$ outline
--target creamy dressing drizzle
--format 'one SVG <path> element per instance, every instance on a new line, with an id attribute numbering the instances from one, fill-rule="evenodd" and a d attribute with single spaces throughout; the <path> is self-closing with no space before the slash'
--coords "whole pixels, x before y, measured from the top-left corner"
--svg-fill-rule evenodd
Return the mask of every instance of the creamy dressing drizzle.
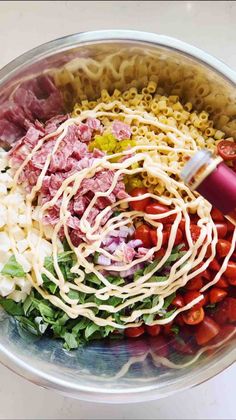
<path id="1" fill-rule="evenodd" d="M 210 215 L 211 207 L 204 199 L 193 194 L 188 187 L 170 176 L 180 172 L 157 161 L 154 154 L 160 151 L 169 152 L 174 149 L 165 145 L 136 145 L 128 150 L 96 159 L 91 166 L 73 174 L 64 181 L 53 198 L 42 206 L 40 210 L 39 230 L 40 234 L 36 247 L 29 241 L 33 257 L 31 274 L 27 274 L 34 288 L 47 300 L 73 318 L 85 316 L 100 326 L 109 325 L 120 329 L 135 325 L 141 325 L 140 317 L 145 314 L 153 314 L 163 308 L 165 298 L 186 284 L 191 279 L 205 270 L 216 254 L 217 231 Z M 118 286 L 111 283 L 102 272 L 111 270 L 111 267 L 97 265 L 87 260 L 88 256 L 97 252 L 110 258 L 113 263 L 118 261 L 117 257 L 101 248 L 102 240 L 112 231 L 123 226 L 129 226 L 134 219 L 140 216 L 158 230 L 158 240 L 156 246 L 147 251 L 146 255 L 127 264 L 112 267 L 112 271 L 125 271 L 149 259 L 157 251 L 161 249 L 163 239 L 161 219 L 173 213 L 177 216 L 171 228 L 167 249 L 165 254 L 152 271 L 125 285 Z M 15 173 L 12 193 L 16 189 L 19 177 L 26 165 L 45 142 L 54 136 L 58 136 L 52 151 L 48 154 L 46 161 L 36 184 L 26 198 L 27 234 L 32 230 L 33 222 L 32 217 L 33 201 L 39 191 L 53 155 L 57 150 L 65 136 L 70 125 L 79 124 L 89 117 L 97 118 L 106 116 L 116 120 L 117 115 L 110 110 L 117 105 L 124 112 L 118 113 L 129 123 L 135 120 L 142 124 L 151 125 L 163 131 L 173 143 L 175 152 L 193 154 L 197 149 L 195 141 L 189 136 L 184 134 L 175 127 L 161 123 L 158 119 L 140 111 L 134 111 L 116 101 L 109 104 L 99 104 L 92 110 L 84 111 L 77 117 L 68 119 L 54 132 L 43 137 Z M 124 211 L 119 215 L 108 220 L 105 225 L 101 226 L 102 219 L 113 208 L 136 199 L 131 197 L 120 200 L 104 209 L 96 218 L 93 227 L 89 222 L 89 215 L 98 197 L 108 197 L 115 187 L 120 176 L 125 174 L 134 175 L 142 172 L 146 172 L 162 181 L 172 197 L 161 197 L 148 193 L 143 196 L 157 199 L 161 203 L 174 207 L 169 212 L 157 215 L 152 215 L 134 211 Z M 116 171 L 109 191 L 96 193 L 80 220 L 80 227 L 86 238 L 85 242 L 76 247 L 72 244 L 66 223 L 69 216 L 68 205 L 84 179 L 93 177 L 96 173 L 105 169 Z M 46 270 L 39 261 L 37 250 L 43 238 L 43 214 L 56 203 L 59 197 L 62 197 L 59 222 L 54 227 L 52 236 L 53 260 L 57 278 Z M 160 283 L 149 281 L 156 271 L 162 267 L 171 254 L 179 224 L 183 217 L 185 221 L 185 229 L 189 250 L 172 266 L 167 280 Z M 73 283 L 66 282 L 60 269 L 57 259 L 59 251 L 58 233 L 63 226 L 68 244 L 74 252 L 77 260 L 71 271 L 77 275 Z M 94 315 L 93 309 L 98 306 L 94 303 L 79 304 L 78 300 L 69 298 L 68 293 L 70 289 L 94 295 L 104 302 L 98 309 L 110 312 L 107 320 Z M 150 309 L 134 310 L 131 315 L 121 317 L 123 324 L 115 322 L 112 315 L 129 306 L 156 294 L 159 298 L 157 305 Z M 192 209 L 196 209 L 199 217 L 198 225 L 201 229 L 200 238 L 193 244 L 190 231 L 190 219 L 187 211 Z M 236 239 L 236 230 L 235 228 L 231 249 L 214 279 L 202 288 L 203 292 L 218 281 L 223 273 L 234 250 Z M 190 308 L 203 299 L 202 295 L 166 318 L 155 320 L 150 325 L 169 323 L 180 313 Z M 60 298 L 45 291 L 42 286 L 42 274 L 46 274 L 50 280 L 58 286 L 60 291 Z M 93 273 L 101 280 L 103 287 L 99 290 L 84 284 L 85 274 Z M 118 306 L 107 305 L 106 302 L 112 295 L 125 300 Z M 8 228 L 14 254 L 17 255 L 16 242 L 11 232 L 11 221 L 8 219 Z M 209 245 L 212 253 L 202 266 L 199 266 L 206 254 Z M 123 162 L 111 162 L 112 158 L 128 156 Z M 137 163 L 142 165 L 134 170 L 130 166 Z M 184 200 L 182 193 L 186 196 Z"/>

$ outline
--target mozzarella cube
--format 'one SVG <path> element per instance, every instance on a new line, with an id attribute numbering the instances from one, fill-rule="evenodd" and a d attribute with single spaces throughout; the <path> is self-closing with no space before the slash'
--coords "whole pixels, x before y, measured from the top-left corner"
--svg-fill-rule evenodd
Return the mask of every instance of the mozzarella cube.
<path id="1" fill-rule="evenodd" d="M 16 257 L 17 262 L 21 265 L 25 273 L 27 273 L 31 270 L 32 266 L 32 263 L 27 259 L 26 255 L 25 255 L 27 251 L 25 253 L 21 254 L 17 254 Z"/>
<path id="2" fill-rule="evenodd" d="M 6 297 L 7 296 L 14 291 L 15 287 L 15 283 L 13 279 L 12 278 L 3 276 L 0 273 L 0 294 L 2 297 Z"/>
<path id="3" fill-rule="evenodd" d="M 22 214 L 18 215 L 18 222 L 21 227 L 25 227 L 27 224 L 27 218 L 25 214 Z"/>
<path id="4" fill-rule="evenodd" d="M 29 294 L 31 290 L 32 286 L 30 281 L 26 278 L 16 278 L 18 277 L 14 278 L 15 284 L 20 287 L 21 291 L 26 293 Z"/>
<path id="5" fill-rule="evenodd" d="M 2 228 L 7 222 L 7 210 L 5 206 L 0 203 L 0 228 Z"/>
<path id="6" fill-rule="evenodd" d="M 22 253 L 27 249 L 29 245 L 27 239 L 23 239 L 19 241 L 17 241 L 17 247 L 19 252 Z"/>
<path id="7" fill-rule="evenodd" d="M 25 239 L 25 235 L 24 230 L 20 228 L 20 227 L 16 225 L 11 228 L 11 233 L 13 236 L 15 240 L 15 241 L 19 241 Z"/>
<path id="8" fill-rule="evenodd" d="M 27 295 L 27 293 L 17 290 L 14 290 L 9 296 L 9 298 L 13 300 L 18 303 L 19 302 L 24 301 L 26 299 Z"/>
<path id="9" fill-rule="evenodd" d="M 1 182 L 0 184 L 0 195 L 3 196 L 1 195 L 6 195 L 7 193 L 7 189 L 6 185 L 2 184 Z"/>
<path id="10" fill-rule="evenodd" d="M 9 250 L 11 247 L 11 242 L 9 236 L 4 232 L 0 232 L 0 251 L 5 251 L 5 252 L 9 251 Z"/>

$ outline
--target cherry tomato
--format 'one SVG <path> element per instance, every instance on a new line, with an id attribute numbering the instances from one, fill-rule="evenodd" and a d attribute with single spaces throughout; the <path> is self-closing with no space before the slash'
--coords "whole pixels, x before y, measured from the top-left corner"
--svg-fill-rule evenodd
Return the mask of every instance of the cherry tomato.
<path id="1" fill-rule="evenodd" d="M 228 278 L 228 283 L 232 286 L 236 286 L 236 278 Z"/>
<path id="2" fill-rule="evenodd" d="M 166 251 L 165 249 L 160 249 L 159 251 L 155 252 L 155 254 L 154 255 L 156 259 L 160 259 L 165 255 Z"/>
<path id="3" fill-rule="evenodd" d="M 156 337 L 149 337 L 148 339 L 150 346 L 152 352 L 161 357 L 168 357 L 169 352 L 168 341 L 164 336 L 160 335 Z"/>
<path id="4" fill-rule="evenodd" d="M 217 244 L 216 247 L 216 251 L 219 258 L 222 258 L 226 256 L 229 252 L 231 247 L 231 243 L 228 241 L 224 239 L 219 239 Z"/>
<path id="5" fill-rule="evenodd" d="M 236 298 L 226 297 L 223 301 L 218 304 L 216 310 L 214 314 L 214 318 L 220 325 L 224 324 L 228 322 L 236 322 Z"/>
<path id="6" fill-rule="evenodd" d="M 228 284 L 226 280 L 222 277 L 221 277 L 216 284 L 217 287 L 222 288 L 228 288 Z"/>
<path id="7" fill-rule="evenodd" d="M 174 306 L 178 308 L 182 308 L 185 304 L 184 298 L 180 295 L 177 295 L 173 300 L 171 304 Z"/>
<path id="8" fill-rule="evenodd" d="M 139 226 L 138 226 L 135 231 L 134 236 L 135 239 L 138 239 L 142 241 L 143 247 L 147 248 L 151 248 L 152 246 L 151 234 L 151 230 L 148 225 L 144 224 L 143 224 Z"/>
<path id="9" fill-rule="evenodd" d="M 201 228 L 199 226 L 195 225 L 191 225 L 190 227 L 190 231 L 193 242 L 196 242 L 197 241 L 199 237 L 201 232 Z"/>
<path id="10" fill-rule="evenodd" d="M 151 229 L 150 232 L 151 239 L 153 246 L 156 246 L 157 244 L 157 230 L 153 229 Z M 169 236 L 167 232 L 163 232 L 162 244 L 165 245 L 168 243 Z"/>
<path id="11" fill-rule="evenodd" d="M 235 335 L 236 331 L 236 327 L 232 325 L 228 324 L 227 325 L 221 326 L 221 329 L 219 333 L 211 340 L 209 344 L 212 345 L 218 344 L 219 343 L 226 339 L 230 335 L 234 332 Z"/>
<path id="12" fill-rule="evenodd" d="M 216 222 L 215 224 L 216 230 L 217 228 L 218 238 L 223 238 L 227 235 L 228 227 L 226 222 Z"/>
<path id="13" fill-rule="evenodd" d="M 217 335 L 220 331 L 220 326 L 211 318 L 207 316 L 205 316 L 202 322 L 196 327 L 195 336 L 198 345 L 203 345 L 209 341 Z"/>
<path id="14" fill-rule="evenodd" d="M 141 199 L 129 202 L 129 205 L 132 210 L 139 211 L 145 211 L 146 206 L 147 206 L 150 204 L 151 200 L 150 198 L 143 198 L 145 199 Z M 138 197 L 148 193 L 148 190 L 145 188 L 136 188 L 132 190 L 130 194 L 133 197 Z"/>
<path id="15" fill-rule="evenodd" d="M 226 220 L 227 225 L 228 233 L 232 233 L 234 231 L 235 227 L 233 224 L 234 223 L 232 223 L 228 220 Z"/>
<path id="16" fill-rule="evenodd" d="M 152 214 L 156 215 L 160 214 L 165 213 L 171 210 L 171 209 L 164 205 L 159 203 L 154 203 L 146 206 L 145 211 L 148 214 Z M 174 215 L 171 215 L 158 220 L 159 221 L 162 223 L 171 223 L 175 220 L 176 216 L 175 213 Z"/>
<path id="17" fill-rule="evenodd" d="M 180 228 L 177 228 L 174 244 L 174 245 L 178 245 L 182 242 L 183 236 L 183 234 Z M 168 224 L 167 224 L 165 228 L 165 232 L 163 233 L 166 233 L 166 243 L 168 242 L 170 234 L 172 227 L 172 225 Z M 164 241 L 164 237 L 163 239 L 163 244 L 165 244 Z M 164 236 L 164 234 L 162 235 Z"/>
<path id="18" fill-rule="evenodd" d="M 156 325 L 148 326 L 150 325 L 145 325 L 145 329 L 148 334 L 149 335 L 155 337 L 153 336 L 158 336 L 160 332 L 161 328 L 160 325 Z"/>
<path id="19" fill-rule="evenodd" d="M 184 296 L 184 301 L 186 305 L 190 303 L 195 299 L 201 296 L 201 293 L 197 291 L 188 291 Z M 204 304 L 204 297 L 201 301 L 194 305 L 191 309 L 200 309 Z"/>
<path id="20" fill-rule="evenodd" d="M 210 262 L 208 267 L 213 271 L 219 271 L 221 266 L 220 265 L 216 259 L 215 258 Z"/>
<path id="21" fill-rule="evenodd" d="M 183 319 L 182 313 L 179 313 L 175 318 L 175 323 L 178 325 L 182 327 L 186 325 Z"/>
<path id="22" fill-rule="evenodd" d="M 214 304 L 219 302 L 223 300 L 227 295 L 227 291 L 224 290 L 218 287 L 213 287 L 209 292 L 209 299 L 211 304 Z"/>
<path id="23" fill-rule="evenodd" d="M 211 211 L 211 216 L 214 222 L 224 222 L 225 220 L 224 216 L 222 212 L 216 208 L 213 208 Z"/>
<path id="24" fill-rule="evenodd" d="M 198 308 L 200 309 L 191 309 L 183 313 L 183 319 L 186 324 L 191 325 L 196 325 L 200 323 L 204 318 L 204 312 L 203 308 Z"/>
<path id="25" fill-rule="evenodd" d="M 227 267 L 224 274 L 227 278 L 228 279 L 236 279 L 236 262 L 232 261 L 229 261 L 227 265 Z"/>
<path id="26" fill-rule="evenodd" d="M 235 160 L 236 158 L 236 142 L 228 140 L 222 140 L 222 141 L 218 143 L 217 147 L 218 153 L 223 159 L 227 161 L 230 160 Z"/>
<path id="27" fill-rule="evenodd" d="M 196 275 L 193 279 L 189 280 L 187 284 L 186 285 L 187 290 L 200 290 L 203 286 L 204 285 L 203 280 L 201 275 L 197 276 Z"/>
<path id="28" fill-rule="evenodd" d="M 192 355 L 194 354 L 194 350 L 190 343 L 186 343 L 182 338 L 175 338 L 171 343 L 172 346 L 177 352 L 185 354 Z"/>
<path id="29" fill-rule="evenodd" d="M 142 326 L 136 327 L 130 327 L 125 329 L 124 332 L 125 336 L 129 337 L 130 338 L 136 338 L 144 334 L 145 331 L 144 326 L 140 325 Z"/>

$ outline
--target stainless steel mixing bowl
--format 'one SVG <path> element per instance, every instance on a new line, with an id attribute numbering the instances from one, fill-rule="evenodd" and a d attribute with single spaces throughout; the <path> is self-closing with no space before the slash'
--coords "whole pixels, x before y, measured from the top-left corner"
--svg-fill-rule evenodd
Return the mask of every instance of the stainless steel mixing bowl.
<path id="1" fill-rule="evenodd" d="M 55 40 L 29 51 L 13 61 L 0 71 L 0 104 L 4 104 L 20 81 L 63 66 L 72 69 L 76 67 L 83 74 L 83 60 L 94 59 L 98 66 L 111 54 L 117 57 L 115 65 L 119 67 L 124 60 L 130 64 L 121 76 L 116 71 L 103 80 L 99 77 L 92 83 L 97 95 L 102 87 L 126 89 L 135 78 L 139 88 L 149 79 L 158 80 L 158 86 L 163 88 L 163 92 L 177 94 L 185 101 L 191 101 L 197 109 L 205 109 L 210 113 L 219 129 L 226 131 L 227 135 L 236 136 L 236 111 L 235 90 L 236 74 L 223 63 L 204 52 L 183 42 L 165 36 L 142 32 L 116 30 L 95 32 L 81 33 Z M 143 340 L 104 342 L 94 343 L 70 353 L 63 351 L 60 343 L 48 340 L 34 340 L 17 330 L 16 326 L 4 313 L 0 311 L 0 359 L 3 364 L 20 375 L 41 386 L 54 389 L 68 396 L 92 401 L 109 402 L 130 402 L 156 399 L 190 387 L 200 383 L 215 375 L 233 363 L 236 358 L 235 341 L 230 342 L 212 354 L 208 354 L 189 367 L 182 369 L 167 369 L 156 366 L 151 361 L 148 344 Z M 172 355 L 176 362 L 180 362 L 179 356 Z"/>

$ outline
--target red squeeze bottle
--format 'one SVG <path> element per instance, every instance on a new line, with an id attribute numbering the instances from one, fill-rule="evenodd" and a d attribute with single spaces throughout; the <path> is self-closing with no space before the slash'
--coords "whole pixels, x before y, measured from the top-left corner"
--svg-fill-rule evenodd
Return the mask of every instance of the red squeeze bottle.
<path id="1" fill-rule="evenodd" d="M 236 173 L 226 165 L 221 157 L 214 157 L 210 151 L 204 150 L 199 150 L 187 163 L 181 173 L 181 177 L 183 180 L 191 189 L 196 191 L 209 201 L 212 205 L 220 210 L 228 220 L 236 226 Z"/>

